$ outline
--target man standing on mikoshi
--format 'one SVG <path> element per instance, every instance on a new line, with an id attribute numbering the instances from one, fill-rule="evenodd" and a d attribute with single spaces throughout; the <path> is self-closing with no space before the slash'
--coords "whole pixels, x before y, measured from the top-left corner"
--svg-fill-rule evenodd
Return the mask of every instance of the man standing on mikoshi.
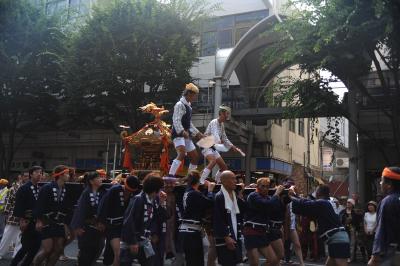
<path id="1" fill-rule="evenodd" d="M 191 104 L 197 97 L 199 93 L 198 87 L 192 83 L 187 84 L 180 100 L 175 104 L 174 109 L 173 118 L 172 137 L 175 148 L 177 152 L 177 157 L 173 161 L 169 171 L 169 177 L 175 177 L 177 171 L 181 163 L 184 159 L 187 152 L 190 159 L 189 171 L 197 169 L 197 163 L 199 157 L 195 146 L 192 140 L 192 137 L 197 137 L 202 138 L 203 134 L 194 126 L 191 120 L 192 114 L 192 109 Z"/>

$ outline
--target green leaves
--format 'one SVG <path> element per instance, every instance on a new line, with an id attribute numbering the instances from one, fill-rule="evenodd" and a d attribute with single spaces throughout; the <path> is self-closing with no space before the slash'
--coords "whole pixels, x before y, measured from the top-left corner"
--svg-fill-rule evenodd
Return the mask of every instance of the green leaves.
<path id="1" fill-rule="evenodd" d="M 72 43 L 72 53 L 68 62 L 69 72 L 67 95 L 69 104 L 63 111 L 76 117 L 77 124 L 85 124 L 91 121 L 98 121 L 105 126 L 109 127 L 127 123 L 134 129 L 140 128 L 145 121 L 137 108 L 151 100 L 171 107 L 180 93 L 180 89 L 190 80 L 189 70 L 196 59 L 197 53 L 193 38 L 196 34 L 195 29 L 198 22 L 206 17 L 208 6 L 205 1 L 170 1 L 166 2 L 154 0 L 123 0 L 119 1 L 101 1 L 94 9 L 90 17 L 75 36 Z"/>
<path id="2" fill-rule="evenodd" d="M 39 130 L 68 125 L 68 128 L 99 127 L 116 128 L 119 123 L 130 124 L 133 129 L 141 127 L 145 121 L 137 108 L 150 100 L 170 107 L 176 101 L 184 84 L 190 81 L 189 70 L 196 58 L 197 48 L 193 41 L 198 26 L 216 6 L 207 4 L 206 0 L 179 0 L 166 2 L 154 0 L 99 0 L 89 15 L 82 14 L 76 18 L 77 13 L 72 9 L 49 11 L 44 1 L 18 0 L 0 0 L 0 140 L 8 133 L 10 141 L 6 143 L 0 142 L 0 175 L 10 164 L 16 147 L 15 141 Z"/>
<path id="3" fill-rule="evenodd" d="M 269 99 L 273 96 L 275 102 L 281 102 L 289 108 L 288 116 L 293 117 L 307 113 L 328 114 L 342 108 L 326 83 L 318 75 L 319 70 L 325 69 L 330 71 L 347 85 L 352 84 L 351 89 L 356 90 L 359 97 L 367 99 L 374 108 L 378 108 L 390 121 L 392 132 L 391 140 L 381 140 L 386 143 L 394 143 L 398 156 L 392 160 L 397 162 L 400 157 L 400 110 L 398 106 L 400 94 L 399 70 L 400 64 L 400 2 L 395 0 L 294 0 L 289 2 L 290 11 L 288 16 L 269 33 L 280 34 L 281 38 L 265 50 L 264 61 L 266 66 L 275 62 L 282 62 L 288 65 L 299 65 L 302 70 L 311 76 L 292 80 L 283 84 L 279 80 L 270 88 Z M 381 97 L 385 96 L 384 100 L 376 98 L 361 80 L 373 70 L 379 80 Z M 361 133 L 366 131 L 359 129 Z M 369 134 L 363 134 L 369 138 Z"/>

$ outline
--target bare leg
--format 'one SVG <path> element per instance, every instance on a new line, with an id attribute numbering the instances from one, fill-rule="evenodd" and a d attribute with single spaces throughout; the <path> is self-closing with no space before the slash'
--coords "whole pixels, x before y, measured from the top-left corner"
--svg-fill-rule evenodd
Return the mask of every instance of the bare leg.
<path id="1" fill-rule="evenodd" d="M 335 258 L 336 259 L 331 258 L 334 262 L 333 266 L 334 265 L 339 266 L 347 266 L 348 264 L 347 259 L 343 259 Z"/>
<path id="2" fill-rule="evenodd" d="M 333 259 L 328 256 L 327 261 L 326 259 L 326 264 L 324 265 L 329 266 L 335 266 L 335 263 Z"/>
<path id="3" fill-rule="evenodd" d="M 278 239 L 270 243 L 271 246 L 276 255 L 277 259 L 280 261 L 284 256 L 284 248 L 283 244 L 282 239 Z"/>
<path id="4" fill-rule="evenodd" d="M 199 158 L 199 156 L 196 149 L 195 150 L 188 152 L 187 153 L 190 159 L 190 163 L 193 165 L 197 165 Z"/>
<path id="5" fill-rule="evenodd" d="M 54 245 L 52 250 L 48 258 L 46 266 L 52 266 L 56 264 L 62 251 L 63 251 L 65 239 L 62 237 L 56 237 L 58 238 L 53 238 L 53 243 Z"/>
<path id="6" fill-rule="evenodd" d="M 177 154 L 177 158 L 175 159 L 179 159 L 177 160 L 183 161 L 185 157 L 186 152 L 185 150 L 185 146 L 180 146 L 176 147 Z"/>
<path id="7" fill-rule="evenodd" d="M 208 162 L 207 168 L 211 171 L 212 171 L 212 170 L 216 164 L 216 160 L 214 155 L 210 154 L 211 155 L 207 155 L 206 158 Z"/>
<path id="8" fill-rule="evenodd" d="M 248 250 L 247 249 L 247 254 L 249 261 L 250 266 L 258 266 L 259 264 L 259 256 L 258 251 L 255 247 L 254 249 Z"/>
<path id="9" fill-rule="evenodd" d="M 209 235 L 207 235 L 208 239 L 210 245 L 209 246 L 207 262 L 207 266 L 216 266 L 216 265 L 215 261 L 217 256 L 216 253 L 215 240 L 213 236 Z"/>
<path id="10" fill-rule="evenodd" d="M 53 239 L 51 238 L 46 239 L 42 240 L 41 244 L 41 248 L 37 255 L 35 257 L 33 263 L 33 265 L 37 266 L 41 266 L 45 260 L 49 257 L 53 249 Z"/>
<path id="11" fill-rule="evenodd" d="M 173 161 L 169 171 L 169 175 L 175 176 L 178 169 L 182 161 L 184 160 L 186 152 L 185 151 L 185 146 L 181 145 L 176 147 L 177 156 Z"/>
<path id="12" fill-rule="evenodd" d="M 71 243 L 75 238 L 74 232 L 72 230 L 71 231 L 67 225 L 64 225 L 66 234 L 66 238 L 63 245 L 63 248 L 60 254 L 60 261 L 63 256 L 66 260 L 67 258 L 64 251 L 65 247 Z"/>
<path id="13" fill-rule="evenodd" d="M 110 242 L 112 249 L 114 253 L 114 260 L 112 265 L 115 266 L 119 266 L 120 264 L 120 238 L 113 238 Z"/>
<path id="14" fill-rule="evenodd" d="M 290 235 L 294 248 L 295 252 L 300 264 L 300 266 L 304 266 L 304 264 L 302 252 L 300 243 L 298 235 L 296 230 L 295 229 L 291 230 L 293 229 L 290 230 Z"/>
<path id="15" fill-rule="evenodd" d="M 271 245 L 268 245 L 268 246 L 260 248 L 259 250 L 262 255 L 267 259 L 267 265 L 274 266 L 275 266 L 279 265 L 280 261 L 277 257 Z"/>
<path id="16" fill-rule="evenodd" d="M 228 169 L 222 157 L 220 157 L 216 159 L 216 162 L 218 166 L 220 171 L 222 172 L 226 170 L 228 170 Z"/>
<path id="17" fill-rule="evenodd" d="M 216 163 L 214 156 L 215 155 L 210 154 L 204 157 L 207 159 L 208 163 L 207 167 L 202 170 L 201 176 L 200 183 L 204 183 L 204 182 L 208 177 L 214 167 Z"/>

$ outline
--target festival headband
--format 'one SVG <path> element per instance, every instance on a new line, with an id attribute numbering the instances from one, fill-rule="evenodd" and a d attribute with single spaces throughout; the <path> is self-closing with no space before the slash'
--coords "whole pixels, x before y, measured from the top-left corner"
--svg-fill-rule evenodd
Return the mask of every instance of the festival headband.
<path id="1" fill-rule="evenodd" d="M 400 180 L 400 174 L 393 171 L 387 167 L 385 167 L 382 173 L 382 177 L 384 177 L 390 179 L 396 180 Z"/>
<path id="2" fill-rule="evenodd" d="M 69 168 L 66 168 L 60 172 L 56 173 L 55 173 L 51 176 L 54 178 L 56 178 L 64 174 L 69 173 L 70 169 L 69 171 Z"/>
<path id="3" fill-rule="evenodd" d="M 127 184 L 127 179 L 129 178 L 125 178 L 124 183 L 124 185 L 125 189 L 126 189 L 130 192 L 134 192 L 137 190 L 129 186 L 128 182 Z"/>
<path id="4" fill-rule="evenodd" d="M 99 169 L 95 171 L 102 177 L 105 177 L 107 174 L 105 170 L 103 169 Z"/>

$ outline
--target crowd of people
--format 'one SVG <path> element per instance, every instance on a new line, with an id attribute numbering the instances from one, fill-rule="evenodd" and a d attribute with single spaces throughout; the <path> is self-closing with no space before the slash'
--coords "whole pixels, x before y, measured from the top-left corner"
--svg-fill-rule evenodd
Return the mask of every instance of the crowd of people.
<path id="1" fill-rule="evenodd" d="M 394 228 L 400 221 L 399 187 L 400 179 L 394 179 L 386 176 L 400 176 L 400 167 L 385 168 L 382 179 L 382 188 L 389 195 L 381 201 L 377 214 L 377 202 L 368 201 L 366 213 L 358 212 L 357 202 L 354 198 L 334 200 L 330 197 L 328 186 L 320 185 L 315 192 L 307 197 L 296 194 L 293 179 L 287 178 L 279 185 L 273 184 L 268 177 L 259 178 L 256 183 L 245 188 L 234 173 L 228 170 L 221 172 L 219 185 L 208 178 L 201 184 L 201 172 L 191 170 L 185 178 L 185 186 L 170 178 L 163 178 L 157 173 L 150 173 L 142 180 L 133 175 L 127 175 L 111 186 L 104 188 L 102 175 L 97 172 L 87 172 L 82 181 L 86 186 L 77 198 L 66 182 L 71 181 L 70 168 L 60 165 L 54 169 L 51 182 L 45 182 L 38 187 L 39 181 L 43 180 L 43 169 L 39 166 L 32 167 L 27 173 L 23 173 L 7 190 L 3 212 L 5 223 L 0 244 L 0 256 L 4 256 L 12 243 L 16 243 L 11 265 L 54 265 L 59 260 L 64 248 L 74 239 L 78 240 L 78 265 L 93 265 L 102 254 L 104 265 L 131 265 L 135 260 L 142 265 L 163 265 L 166 259 L 174 259 L 177 265 L 217 265 L 235 265 L 246 261 L 251 265 L 259 265 L 260 254 L 271 265 L 279 265 L 291 256 L 290 246 L 292 246 L 299 264 L 303 266 L 308 253 L 315 259 L 327 257 L 326 265 L 345 265 L 354 257 L 358 248 L 365 253 L 365 263 L 369 258 L 369 265 L 382 265 L 382 253 L 388 258 L 396 257 L 396 245 L 400 238 L 399 230 Z M 1 185 L 7 187 L 6 183 L 0 180 Z"/>

